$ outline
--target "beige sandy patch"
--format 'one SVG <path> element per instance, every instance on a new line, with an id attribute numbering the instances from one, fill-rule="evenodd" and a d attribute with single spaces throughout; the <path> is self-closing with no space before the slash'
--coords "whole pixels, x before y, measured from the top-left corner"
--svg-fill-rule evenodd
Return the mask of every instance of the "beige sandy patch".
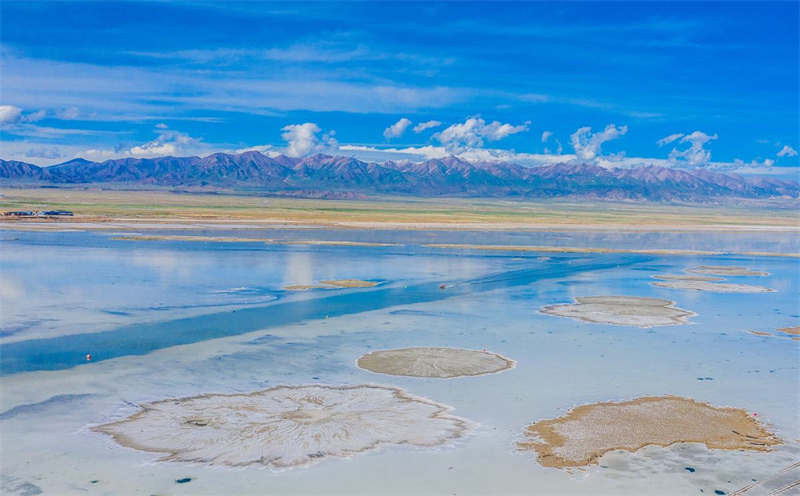
<path id="1" fill-rule="evenodd" d="M 360 288 L 373 287 L 378 285 L 379 283 L 375 281 L 369 281 L 357 279 L 340 279 L 338 280 L 332 280 L 320 281 L 321 284 L 338 287 L 345 288 Z"/>
<path id="2" fill-rule="evenodd" d="M 621 296 L 593 296 L 575 298 L 575 303 L 545 306 L 539 311 L 551 315 L 571 318 L 589 322 L 619 325 L 628 325 L 646 328 L 657 326 L 676 325 L 689 323 L 688 317 L 696 316 L 696 313 L 676 307 L 674 301 L 656 298 Z"/>
<path id="3" fill-rule="evenodd" d="M 220 236 L 168 235 L 126 235 L 124 236 L 115 236 L 110 238 L 111 240 L 124 241 L 186 241 L 201 242 L 238 243 L 244 242 L 273 244 L 280 245 L 305 245 L 328 246 L 349 246 L 380 247 L 401 246 L 393 243 L 381 243 L 346 241 L 322 240 L 279 240 L 267 238 L 231 237 Z"/>
<path id="4" fill-rule="evenodd" d="M 448 378 L 485 375 L 502 372 L 515 367 L 515 361 L 495 353 L 484 351 L 448 348 L 422 347 L 401 349 L 373 351 L 359 358 L 357 362 L 358 367 L 372 372 L 389 375 L 432 378 Z"/>
<path id="5" fill-rule="evenodd" d="M 793 326 L 791 327 L 777 328 L 776 330 L 787 334 L 796 335 L 800 335 L 800 326 Z"/>
<path id="6" fill-rule="evenodd" d="M 563 417 L 536 422 L 525 430 L 526 440 L 518 443 L 518 449 L 535 451 L 541 464 L 548 467 L 574 467 L 594 464 L 605 453 L 617 450 L 636 451 L 651 444 L 664 447 L 679 443 L 702 443 L 711 449 L 767 451 L 770 446 L 780 444 L 781 440 L 768 431 L 744 410 L 730 407 L 716 407 L 687 398 L 666 396 L 640 398 L 631 401 L 600 403 L 576 407 Z"/>
<path id="7" fill-rule="evenodd" d="M 712 282 L 724 281 L 726 279 L 719 277 L 698 275 L 684 274 L 680 274 L 676 275 L 653 275 L 652 277 L 655 279 L 667 281 L 689 281 Z"/>
<path id="8" fill-rule="evenodd" d="M 753 271 L 746 267 L 724 266 L 714 266 L 703 265 L 685 271 L 689 273 L 725 276 L 766 276 L 770 275 L 769 273 L 760 271 Z"/>
<path id="9" fill-rule="evenodd" d="M 669 280 L 667 281 L 653 282 L 649 283 L 654 286 L 675 289 L 709 292 L 724 293 L 763 293 L 776 292 L 776 290 L 767 287 L 751 285 L 727 283 L 711 282 L 692 280 Z"/>
<path id="10" fill-rule="evenodd" d="M 111 435 L 115 441 L 123 446 L 162 455 L 159 460 L 200 463 L 216 466 L 237 467 L 257 465 L 280 469 L 304 466 L 332 458 L 346 458 L 384 446 L 401 445 L 436 447 L 465 436 L 473 426 L 471 422 L 449 414 L 450 407 L 411 395 L 400 389 L 373 385 L 345 386 L 312 386 L 282 386 L 246 394 L 207 394 L 186 398 L 162 400 L 142 405 L 142 410 L 126 419 L 95 427 L 95 431 Z"/>
<path id="11" fill-rule="evenodd" d="M 319 289 L 330 288 L 330 286 L 323 285 L 319 284 L 298 284 L 294 285 L 288 285 L 283 287 L 284 290 L 291 291 L 301 291 L 313 289 Z"/>

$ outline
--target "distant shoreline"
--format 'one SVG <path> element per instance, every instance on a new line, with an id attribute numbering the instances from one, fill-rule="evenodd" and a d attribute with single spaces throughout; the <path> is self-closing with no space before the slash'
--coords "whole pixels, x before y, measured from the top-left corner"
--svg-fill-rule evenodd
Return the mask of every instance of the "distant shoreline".
<path id="1" fill-rule="evenodd" d="M 800 253 L 747 252 L 715 251 L 668 249 L 630 249 L 596 248 L 587 247 L 583 248 L 574 247 L 542 246 L 489 245 L 447 244 L 428 244 L 423 246 L 430 248 L 499 251 L 546 253 L 598 253 L 621 254 L 666 255 L 702 255 L 706 256 L 729 255 L 782 257 L 800 258 Z"/>
<path id="2" fill-rule="evenodd" d="M 288 228 L 300 230 L 329 229 L 374 230 L 465 231 L 515 231 L 538 232 L 645 232 L 800 232 L 800 226 L 780 225 L 775 226 L 743 225 L 636 225 L 614 224 L 608 225 L 584 224 L 552 224 L 469 222 L 417 222 L 371 221 L 299 220 L 284 218 L 244 219 L 230 218 L 188 218 L 184 217 L 158 218 L 83 216 L 77 215 L 71 218 L 0 218 L 0 229 L 43 231 L 63 229 L 100 230 L 150 229 L 191 230 L 237 229 L 275 229 Z"/>
<path id="3" fill-rule="evenodd" d="M 19 218 L 0 216 L 0 229 L 141 229 L 246 229 L 261 228 L 385 230 L 496 231 L 677 232 L 800 232 L 800 212 L 767 202 L 730 205 L 694 205 L 667 203 L 572 200 L 511 200 L 483 198 L 467 199 L 430 199 L 395 197 L 361 201 L 280 198 L 218 194 L 212 195 L 190 195 L 161 191 L 131 191 L 0 188 L 0 212 L 53 211 L 69 211 L 75 215 L 68 217 L 38 218 Z"/>
<path id="4" fill-rule="evenodd" d="M 667 249 L 637 249 L 532 245 L 491 245 L 448 243 L 415 243 L 424 248 L 459 250 L 474 250 L 500 252 L 590 254 L 628 254 L 651 255 L 700 256 L 722 256 L 726 255 L 795 258 L 800 258 L 800 253 L 747 251 Z M 253 237 L 190 235 L 158 235 L 123 234 L 115 236 L 109 236 L 109 240 L 137 242 L 169 241 L 215 243 L 258 243 L 276 245 L 341 246 L 382 248 L 404 246 L 400 243 L 367 242 L 343 240 L 319 240 L 309 239 L 287 240 Z M 10 222 L 0 223 L 0 230 L 23 230 L 43 232 L 98 231 L 128 230 L 135 228 L 143 230 L 165 228 L 178 231 L 207 230 L 205 226 L 199 225 L 195 228 L 173 228 L 167 223 L 162 223 L 163 227 L 150 226 L 143 229 L 128 221 L 128 225 L 110 225 L 99 223 L 89 226 L 82 225 L 76 229 L 69 229 L 62 225 L 55 225 L 50 228 L 43 228 L 42 224 L 38 224 L 38 228 L 32 228 L 35 224 L 30 224 L 21 229 L 23 222 L 15 223 Z M 559 230 L 538 229 L 541 231 L 570 231 L 569 229 Z M 281 227 L 272 225 L 272 229 Z M 309 231 L 315 229 L 308 226 Z M 236 227 L 232 224 L 228 228 Z"/>

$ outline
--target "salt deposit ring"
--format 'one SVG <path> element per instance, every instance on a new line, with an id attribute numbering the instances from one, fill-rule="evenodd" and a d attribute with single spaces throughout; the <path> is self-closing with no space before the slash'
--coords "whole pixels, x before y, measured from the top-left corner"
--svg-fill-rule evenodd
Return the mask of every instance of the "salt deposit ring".
<path id="1" fill-rule="evenodd" d="M 127 418 L 92 428 L 97 432 L 108 434 L 120 445 L 142 451 L 158 454 L 161 461 L 200 463 L 213 466 L 238 467 L 257 465 L 280 469 L 311 465 L 332 458 L 346 458 L 386 446 L 401 445 L 428 448 L 441 446 L 466 435 L 474 428 L 472 422 L 450 414 L 451 407 L 412 395 L 401 389 L 371 385 L 342 386 L 302 385 L 298 386 L 281 386 L 245 394 L 209 394 L 177 399 L 167 399 L 141 405 L 142 410 Z"/>
<path id="2" fill-rule="evenodd" d="M 476 376 L 498 373 L 511 369 L 516 365 L 515 361 L 498 354 L 485 351 L 449 348 L 423 347 L 374 351 L 360 357 L 357 361 L 358 367 L 371 372 L 389 375 L 428 378 L 448 378 Z"/>

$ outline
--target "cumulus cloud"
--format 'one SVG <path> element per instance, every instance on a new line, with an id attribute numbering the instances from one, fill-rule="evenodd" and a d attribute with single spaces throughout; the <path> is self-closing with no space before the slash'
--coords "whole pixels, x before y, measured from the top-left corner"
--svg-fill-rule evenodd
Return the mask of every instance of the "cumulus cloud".
<path id="1" fill-rule="evenodd" d="M 17 124 L 28 129 L 38 129 L 31 124 L 49 117 L 64 120 L 73 120 L 79 118 L 81 115 L 80 111 L 75 107 L 63 109 L 57 111 L 41 109 L 37 111 L 25 113 L 21 108 L 10 105 L 0 105 L 0 125 L 13 125 Z M 66 129 L 65 132 L 70 132 Z"/>
<path id="2" fill-rule="evenodd" d="M 137 146 L 130 149 L 130 155 L 141 158 L 149 158 L 163 156 L 172 156 L 177 154 L 177 146 L 172 143 L 168 143 L 156 140 Z"/>
<path id="3" fill-rule="evenodd" d="M 159 123 L 154 126 L 158 129 L 168 129 L 168 125 L 164 123 Z"/>
<path id="4" fill-rule="evenodd" d="M 285 152 L 287 156 L 294 157 L 300 157 L 330 149 L 334 150 L 338 148 L 338 141 L 334 138 L 335 131 L 323 134 L 321 138 L 316 135 L 322 131 L 320 127 L 314 123 L 308 123 L 289 125 L 282 128 L 282 138 L 288 143 Z"/>
<path id="5" fill-rule="evenodd" d="M 161 156 L 176 155 L 184 152 L 191 147 L 197 146 L 201 140 L 197 138 L 194 138 L 185 133 L 171 130 L 158 129 L 158 137 L 154 140 L 141 145 L 132 147 L 128 152 L 131 156 L 144 158 L 145 157 L 156 157 Z"/>
<path id="6" fill-rule="evenodd" d="M 734 171 L 741 170 L 756 171 L 760 169 L 768 168 L 774 165 L 775 161 L 771 159 L 764 159 L 761 161 L 755 159 L 749 162 L 746 162 L 740 159 L 735 159 L 733 163 L 727 164 L 716 164 L 713 168 L 724 171 Z"/>
<path id="7" fill-rule="evenodd" d="M 59 119 L 68 120 L 72 120 L 76 119 L 82 115 L 77 107 L 70 107 L 60 110 L 56 115 Z"/>
<path id="8" fill-rule="evenodd" d="M 484 146 L 485 141 L 498 141 L 508 136 L 529 130 L 527 123 L 515 126 L 494 121 L 487 124 L 485 120 L 479 117 L 470 117 L 463 123 L 451 125 L 433 136 L 446 148 L 452 152 L 459 152 L 473 148 L 480 148 Z"/>
<path id="9" fill-rule="evenodd" d="M 25 151 L 24 155 L 29 158 L 35 158 L 54 159 L 61 158 L 64 156 L 60 149 L 56 147 L 49 147 L 42 146 L 31 148 Z"/>
<path id="10" fill-rule="evenodd" d="M 616 139 L 627 133 L 627 126 L 617 127 L 610 123 L 602 132 L 591 133 L 591 127 L 582 127 L 572 134 L 570 138 L 577 158 L 584 161 L 592 161 L 601 156 L 603 143 Z"/>
<path id="11" fill-rule="evenodd" d="M 22 113 L 22 109 L 21 108 L 9 105 L 0 105 L 0 125 L 7 124 L 14 124 L 20 121 Z"/>
<path id="12" fill-rule="evenodd" d="M 90 149 L 77 152 L 75 156 L 97 161 L 125 157 L 148 158 L 167 156 L 184 156 L 201 152 L 210 148 L 199 138 L 195 138 L 183 132 L 161 128 L 157 126 L 155 131 L 158 136 L 154 140 L 134 146 L 119 144 L 112 149 Z"/>
<path id="13" fill-rule="evenodd" d="M 44 110 L 38 110 L 40 111 L 33 112 L 23 116 L 20 121 L 32 123 L 36 122 L 45 118 L 48 116 L 48 112 Z"/>
<path id="14" fill-rule="evenodd" d="M 74 156 L 84 158 L 91 161 L 102 161 L 110 159 L 114 159 L 130 155 L 127 150 L 123 151 L 108 150 L 102 149 L 88 149 L 77 152 Z"/>
<path id="15" fill-rule="evenodd" d="M 790 146 L 788 145 L 784 145 L 782 149 L 777 153 L 777 156 L 781 158 L 786 157 L 794 157 L 798 155 L 798 152 Z"/>
<path id="16" fill-rule="evenodd" d="M 685 136 L 684 135 L 683 133 L 676 133 L 671 135 L 670 135 L 661 139 L 657 141 L 657 145 L 660 147 L 673 142 Z"/>
<path id="17" fill-rule="evenodd" d="M 402 136 L 407 129 L 412 123 L 412 121 L 406 118 L 402 118 L 394 124 L 385 129 L 383 133 L 383 136 L 388 139 L 397 138 Z"/>
<path id="18" fill-rule="evenodd" d="M 418 134 L 428 129 L 438 127 L 442 125 L 442 122 L 435 120 L 429 120 L 429 121 L 417 124 L 413 129 L 413 132 Z"/>
<path id="19" fill-rule="evenodd" d="M 549 131 L 544 131 L 541 136 L 541 142 L 543 143 L 547 143 L 549 139 L 553 134 L 553 132 Z"/>
<path id="20" fill-rule="evenodd" d="M 388 160 L 401 160 L 420 161 L 432 159 L 440 159 L 452 155 L 464 160 L 475 162 L 480 161 L 506 161 L 531 166 L 552 164 L 575 158 L 571 155 L 534 154 L 528 153 L 518 153 L 512 150 L 485 148 L 468 148 L 456 153 L 446 147 L 429 145 L 417 147 L 393 148 L 382 148 L 360 145 L 342 145 L 339 149 L 352 155 L 367 160 L 383 161 Z"/>
<path id="21" fill-rule="evenodd" d="M 669 162 L 674 165 L 692 168 L 705 167 L 710 163 L 711 156 L 711 152 L 705 149 L 704 145 L 710 141 L 718 139 L 718 134 L 709 135 L 700 131 L 696 131 L 688 135 L 683 136 L 678 143 L 689 143 L 690 145 L 688 149 L 681 151 L 675 148 L 670 152 L 669 158 Z"/>

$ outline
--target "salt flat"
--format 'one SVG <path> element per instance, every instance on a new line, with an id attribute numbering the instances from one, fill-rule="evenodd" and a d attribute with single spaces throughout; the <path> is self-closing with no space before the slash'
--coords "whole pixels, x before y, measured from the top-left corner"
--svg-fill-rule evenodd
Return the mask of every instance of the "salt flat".
<path id="1" fill-rule="evenodd" d="M 396 231 L 321 231 L 303 232 L 302 238 L 362 241 L 392 246 L 224 242 L 201 243 L 180 239 L 117 242 L 112 231 L 58 232 L 3 231 L 0 267 L 3 272 L 0 405 L 4 491 L 32 485 L 46 492 L 124 494 L 133 483 L 151 493 L 187 490 L 194 494 L 247 493 L 254 484 L 268 492 L 369 494 L 385 483 L 402 493 L 518 493 L 523 487 L 554 494 L 668 494 L 735 490 L 789 466 L 798 454 L 797 342 L 779 329 L 796 327 L 797 259 L 777 257 L 602 253 L 533 253 L 425 248 L 429 242 L 472 242 L 473 235 L 488 243 L 507 244 L 508 233 L 403 232 L 399 243 Z M 245 462 L 281 453 L 305 469 L 229 467 L 242 461 L 217 445 L 189 462 L 178 453 L 181 435 L 170 446 L 117 440 L 102 430 L 139 415 L 153 404 L 174 405 L 198 432 L 228 418 L 263 391 L 345 390 L 367 386 L 409 397 L 470 425 L 464 435 L 436 437 L 436 424 L 413 436 L 401 430 L 352 432 L 351 443 L 304 449 L 282 435 L 247 453 Z M 667 395 L 746 411 L 783 442 L 762 452 L 729 450 L 679 441 L 666 447 L 650 445 L 627 453 L 607 452 L 591 464 L 566 470 L 543 467 L 535 454 L 517 450 L 527 425 L 561 417 L 577 406 Z M 514 361 L 514 367 L 495 373 L 441 379 L 376 373 L 357 367 L 357 359 L 380 351 L 415 348 L 485 350 Z M 661 299 L 694 314 L 686 324 L 650 328 L 589 322 L 540 313 L 540 309 L 598 295 Z M 776 292 L 744 294 L 689 291 L 652 286 L 653 276 L 681 274 L 700 265 L 743 267 L 770 274 L 734 276 L 737 284 L 767 285 Z M 622 234 L 600 239 L 582 232 L 525 234 L 554 243 L 581 245 L 589 240 L 618 246 L 635 242 L 648 249 L 697 242 L 692 233 Z M 702 239 L 722 250 L 760 250 L 765 242 L 782 251 L 795 242 L 777 235 L 716 233 Z M 309 425 L 327 434 L 337 427 L 324 415 L 299 409 L 297 414 L 281 414 L 278 426 Z M 296 230 L 256 229 L 222 235 L 294 240 Z M 213 419 L 182 408 L 187 398 L 209 398 Z M 373 287 L 312 288 L 321 281 L 381 281 Z M 242 438 L 236 427 L 216 433 L 222 443 Z M 361 449 L 377 434 L 386 436 L 379 449 Z M 308 291 L 286 291 L 290 284 L 310 285 Z M 243 398 L 232 409 L 219 398 Z M 325 409 L 327 399 L 307 403 Z"/>

